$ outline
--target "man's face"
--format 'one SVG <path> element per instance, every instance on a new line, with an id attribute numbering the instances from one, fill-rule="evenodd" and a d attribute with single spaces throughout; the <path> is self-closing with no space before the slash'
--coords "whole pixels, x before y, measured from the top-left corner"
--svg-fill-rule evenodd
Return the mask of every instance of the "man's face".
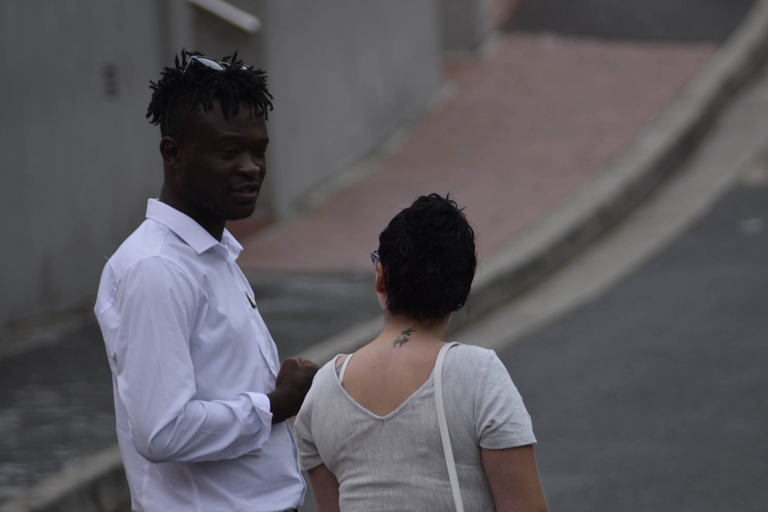
<path id="1" fill-rule="evenodd" d="M 191 116 L 183 138 L 179 143 L 178 165 L 174 187 L 181 202 L 180 209 L 210 231 L 217 226 L 223 227 L 225 221 L 245 218 L 253 214 L 257 197 L 266 173 L 266 149 L 269 142 L 264 118 L 253 114 L 251 109 L 242 105 L 237 114 L 226 120 L 218 102 L 214 102 L 213 108 L 207 111 L 201 108 L 196 114 Z"/>

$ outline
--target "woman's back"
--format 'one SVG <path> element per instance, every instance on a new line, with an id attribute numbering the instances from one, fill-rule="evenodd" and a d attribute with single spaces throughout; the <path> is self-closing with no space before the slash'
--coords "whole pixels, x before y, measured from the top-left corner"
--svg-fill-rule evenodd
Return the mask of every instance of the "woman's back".
<path id="1" fill-rule="evenodd" d="M 305 470 L 323 462 L 339 480 L 340 510 L 451 510 L 453 506 L 448 475 L 437 420 L 434 397 L 434 384 L 430 369 L 426 379 L 392 409 L 379 414 L 360 403 L 341 386 L 335 368 L 338 357 L 319 372 L 295 425 L 297 441 Z M 535 443 L 527 412 L 505 369 L 493 352 L 476 347 L 459 345 L 448 352 L 443 371 L 443 380 L 447 418 L 466 511 L 494 510 L 493 496 L 482 468 L 480 447 L 498 449 Z M 392 382 L 381 368 L 369 381 Z M 361 363 L 357 366 L 362 378 L 364 369 L 372 372 L 372 367 Z M 354 361 L 361 353 L 356 353 L 347 371 L 354 371 Z M 394 387 L 396 392 L 405 393 L 407 388 Z M 374 392 L 365 389 L 364 397 Z"/>
<path id="2" fill-rule="evenodd" d="M 385 416 L 393 411 L 404 402 L 430 378 L 439 351 L 444 344 L 440 339 L 430 336 L 424 337 L 416 328 L 398 329 L 391 333 L 385 330 L 374 343 L 367 345 L 351 355 L 338 358 L 336 367 L 338 374 L 345 367 L 343 386 L 347 393 L 361 406 L 379 416 Z"/>

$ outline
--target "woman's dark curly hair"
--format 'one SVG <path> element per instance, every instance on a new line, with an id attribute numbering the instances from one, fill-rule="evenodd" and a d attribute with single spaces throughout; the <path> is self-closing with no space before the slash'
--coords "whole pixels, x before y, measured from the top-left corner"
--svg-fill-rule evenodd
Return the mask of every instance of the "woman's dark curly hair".
<path id="1" fill-rule="evenodd" d="M 463 212 L 448 195 L 444 198 L 434 193 L 427 196 L 421 196 L 409 207 L 399 212 L 379 236 L 379 256 L 386 273 L 387 309 L 390 314 L 403 315 L 417 321 L 439 320 L 462 307 L 467 299 L 476 268 L 476 258 L 474 233 Z"/>
<path id="2" fill-rule="evenodd" d="M 200 106 L 209 111 L 217 99 L 220 103 L 225 118 L 238 113 L 241 105 L 249 106 L 257 116 L 262 116 L 266 119 L 269 111 L 273 108 L 271 101 L 272 97 L 267 88 L 265 72 L 245 65 L 237 57 L 237 52 L 222 59 L 223 70 L 213 69 L 190 58 L 194 56 L 203 56 L 198 52 L 188 52 L 182 49 L 181 58 L 175 56 L 174 67 L 165 67 L 158 82 L 150 82 L 150 88 L 154 91 L 145 117 L 153 124 L 160 124 L 162 136 L 183 136 L 183 129 L 189 116 Z"/>

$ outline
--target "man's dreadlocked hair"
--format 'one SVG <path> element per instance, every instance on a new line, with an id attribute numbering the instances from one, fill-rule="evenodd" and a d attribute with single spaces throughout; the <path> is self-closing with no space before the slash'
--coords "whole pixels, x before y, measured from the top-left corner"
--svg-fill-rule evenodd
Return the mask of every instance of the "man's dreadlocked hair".
<path id="1" fill-rule="evenodd" d="M 224 67 L 223 71 L 210 68 L 200 63 L 190 63 L 190 57 L 203 55 L 198 52 L 188 52 L 182 49 L 181 58 L 175 56 L 175 67 L 165 67 L 158 82 L 150 82 L 153 92 L 146 116 L 152 124 L 160 124 L 162 137 L 172 134 L 181 136 L 187 116 L 201 106 L 207 111 L 211 109 L 215 100 L 219 100 L 225 118 L 238 113 L 241 104 L 253 109 L 253 114 L 267 119 L 268 111 L 272 110 L 272 96 L 267 89 L 265 72 L 244 65 L 242 61 L 237 59 L 237 52 L 221 61 Z"/>

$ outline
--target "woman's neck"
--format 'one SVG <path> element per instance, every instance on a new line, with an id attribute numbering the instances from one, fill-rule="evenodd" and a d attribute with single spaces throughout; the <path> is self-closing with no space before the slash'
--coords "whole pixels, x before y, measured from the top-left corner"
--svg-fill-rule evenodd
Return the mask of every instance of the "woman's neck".
<path id="1" fill-rule="evenodd" d="M 445 336 L 450 319 L 450 315 L 442 319 L 434 321 L 420 322 L 404 317 L 385 314 L 385 326 L 382 332 L 377 338 L 377 342 L 383 344 L 390 344 L 395 348 L 402 348 L 410 344 L 417 343 L 442 342 Z"/>

